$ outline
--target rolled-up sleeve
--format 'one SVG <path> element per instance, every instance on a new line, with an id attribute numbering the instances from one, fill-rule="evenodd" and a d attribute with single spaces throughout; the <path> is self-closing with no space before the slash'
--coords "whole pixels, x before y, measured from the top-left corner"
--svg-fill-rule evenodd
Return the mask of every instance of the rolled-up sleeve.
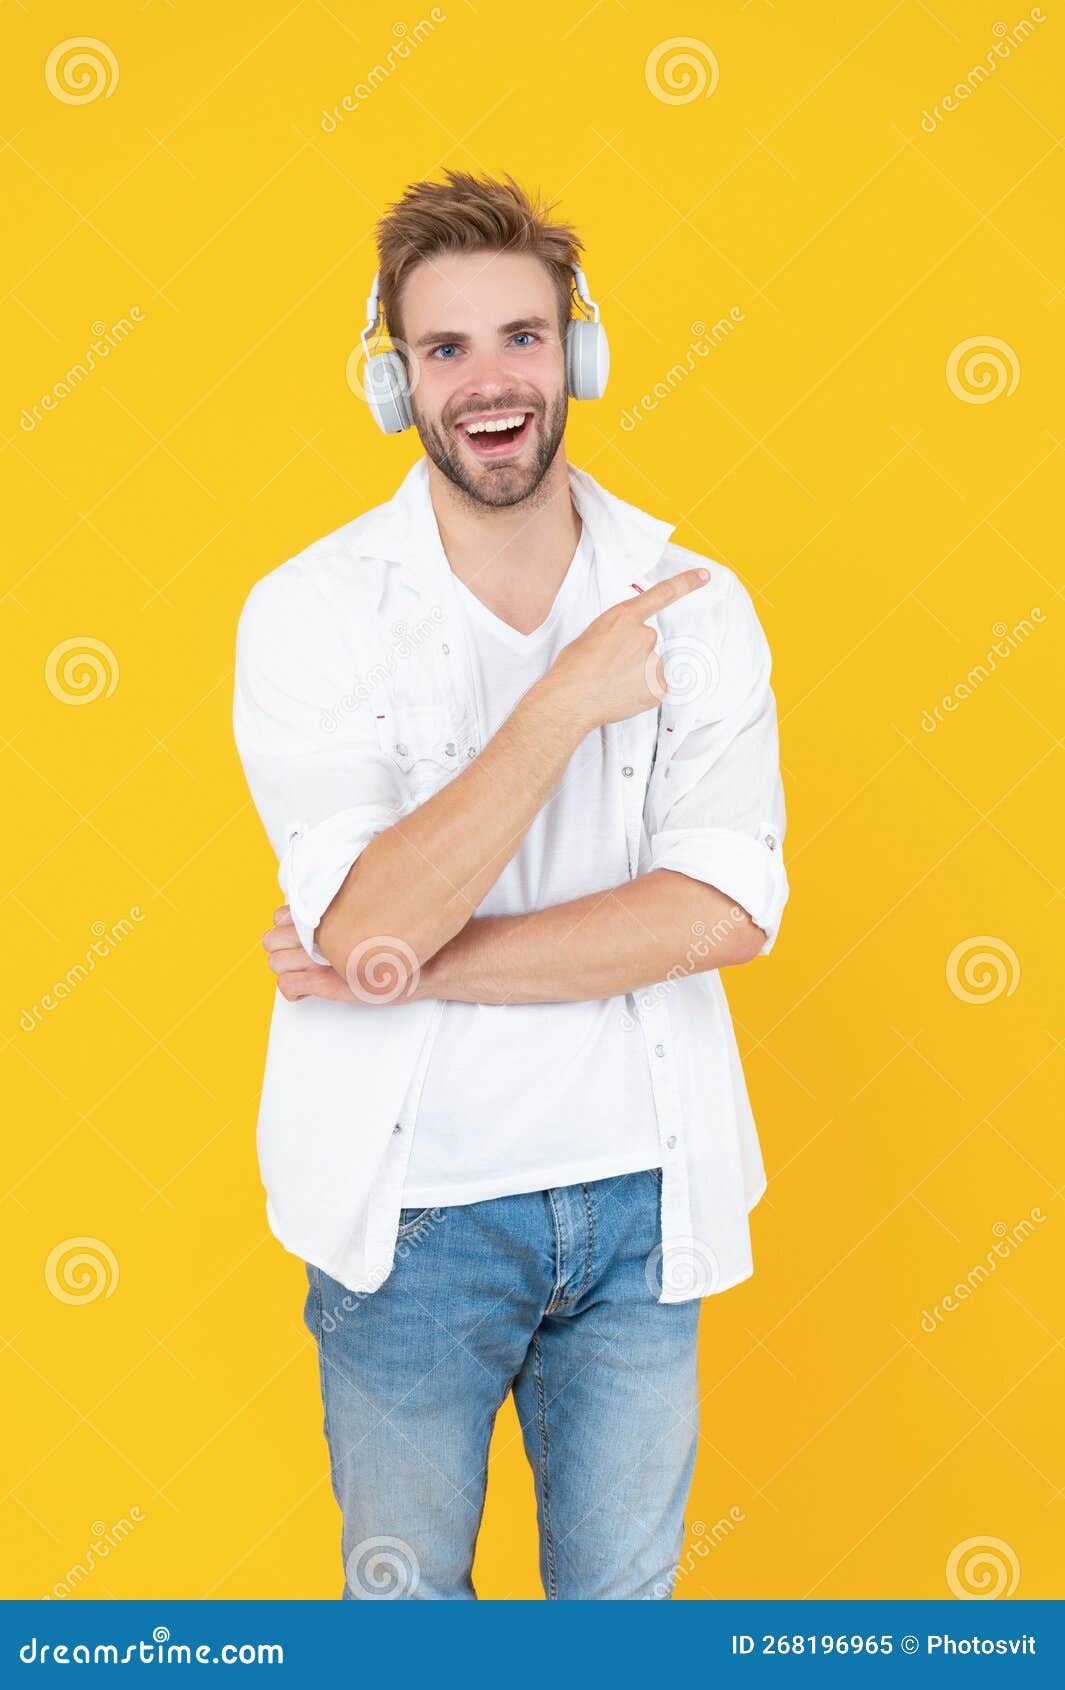
<path id="1" fill-rule="evenodd" d="M 661 653 L 670 694 L 662 706 L 656 775 L 649 798 L 648 834 L 652 867 L 674 870 L 715 887 L 742 908 L 766 936 L 758 955 L 769 953 L 775 943 L 789 889 L 784 864 L 785 803 L 779 764 L 777 713 L 770 681 L 772 655 L 748 591 L 731 572 L 720 615 L 702 628 L 695 622 L 675 633 L 664 632 Z M 679 604 L 693 606 L 698 592 Z"/>
<path id="2" fill-rule="evenodd" d="M 330 964 L 313 939 L 321 918 L 369 841 L 405 814 L 407 802 L 398 770 L 380 746 L 370 697 L 330 607 L 305 578 L 281 568 L 257 582 L 247 597 L 238 622 L 233 707 L 234 737 L 251 796 L 279 863 L 278 880 L 290 909 L 300 942 L 316 963 Z"/>

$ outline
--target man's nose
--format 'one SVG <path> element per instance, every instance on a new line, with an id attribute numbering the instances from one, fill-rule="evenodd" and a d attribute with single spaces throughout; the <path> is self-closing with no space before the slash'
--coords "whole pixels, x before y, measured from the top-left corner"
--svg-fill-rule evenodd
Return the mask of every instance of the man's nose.
<path id="1" fill-rule="evenodd" d="M 513 374 L 509 366 L 506 349 L 497 348 L 472 349 L 464 371 L 464 385 L 469 389 L 479 392 L 500 390 L 513 385 Z"/>

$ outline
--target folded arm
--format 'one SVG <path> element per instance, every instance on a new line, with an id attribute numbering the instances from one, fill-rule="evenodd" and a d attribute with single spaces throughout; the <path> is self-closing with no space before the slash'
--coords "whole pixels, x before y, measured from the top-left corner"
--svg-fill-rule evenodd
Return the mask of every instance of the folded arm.
<path id="1" fill-rule="evenodd" d="M 610 997 L 689 973 L 740 963 L 769 952 L 776 938 L 788 892 L 782 852 L 785 818 L 769 648 L 747 591 L 734 578 L 711 621 L 677 628 L 677 648 L 697 680 L 684 697 L 671 694 L 663 703 L 656 765 L 644 807 L 648 846 L 644 873 L 620 886 L 523 915 L 468 918 L 426 956 L 401 995 L 386 993 L 382 1003 L 425 997 L 489 1003 L 557 1002 Z M 367 994 L 351 995 L 342 976 L 321 952 L 309 959 L 283 910 L 263 940 L 284 996 L 318 995 L 365 1004 Z M 418 812 L 429 822 L 464 779 L 463 774 Z M 668 631 L 663 652 L 668 664 L 671 643 Z"/>
<path id="2" fill-rule="evenodd" d="M 606 999 L 666 980 L 749 960 L 761 950 L 767 936 L 730 897 L 683 874 L 661 868 L 617 887 L 524 915 L 473 918 L 422 970 L 417 996 L 485 1004 L 563 1002 Z"/>
<path id="3" fill-rule="evenodd" d="M 606 999 L 671 979 L 750 960 L 763 949 L 767 935 L 733 899 L 683 874 L 656 869 L 620 886 L 523 915 L 475 917 L 422 966 L 402 994 L 382 992 L 381 1003 L 435 999 L 497 1005 Z M 300 945 L 287 910 L 282 909 L 264 940 L 284 995 L 294 998 L 312 995 L 353 1003 L 368 1002 L 366 991 L 352 992 L 337 969 L 315 964 Z"/>

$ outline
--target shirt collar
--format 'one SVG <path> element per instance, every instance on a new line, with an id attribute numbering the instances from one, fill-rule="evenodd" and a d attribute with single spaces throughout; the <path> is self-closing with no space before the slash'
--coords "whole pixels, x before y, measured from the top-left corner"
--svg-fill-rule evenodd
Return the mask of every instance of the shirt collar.
<path id="1" fill-rule="evenodd" d="M 398 563 L 417 592 L 432 592 L 443 571 L 450 571 L 430 495 L 427 457 L 423 454 L 410 468 L 392 498 L 370 510 L 350 525 L 347 538 L 355 554 Z M 591 475 L 571 464 L 569 470 L 571 496 L 594 545 L 597 561 L 611 590 L 611 602 L 616 602 L 655 567 L 676 525 L 650 515 L 607 491 Z"/>

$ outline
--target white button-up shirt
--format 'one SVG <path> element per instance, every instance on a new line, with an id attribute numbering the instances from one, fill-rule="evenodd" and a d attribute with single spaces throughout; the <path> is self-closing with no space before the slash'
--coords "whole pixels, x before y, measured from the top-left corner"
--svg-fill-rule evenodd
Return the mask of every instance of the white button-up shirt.
<path id="1" fill-rule="evenodd" d="M 279 881 L 303 946 L 318 963 L 329 962 L 313 940 L 320 920 L 368 841 L 419 806 L 480 751 L 464 622 L 429 494 L 428 461 L 421 456 L 391 499 L 307 547 L 253 584 L 238 620 L 233 722 L 237 747 L 253 799 L 279 863 Z M 673 526 L 623 502 L 570 465 L 572 499 L 593 540 L 602 610 L 698 563 L 710 568 L 710 581 L 652 618 L 669 690 L 661 705 L 605 728 L 622 788 L 628 876 L 669 868 L 719 888 L 767 934 L 760 955 L 773 948 L 788 892 L 782 852 L 785 818 L 769 647 L 750 598 L 734 572 L 670 542 Z M 355 1005 L 314 997 L 290 1002 L 275 992 L 256 1138 L 269 1226 L 283 1245 L 357 1293 L 374 1292 L 391 1273 L 417 1097 L 443 1009 L 440 999 Z M 761 1154 L 719 969 L 696 971 L 709 946 L 704 922 L 693 920 L 690 948 L 664 981 L 629 996 L 646 1044 L 661 1150 L 661 1239 L 648 1265 L 648 1282 L 659 1302 L 677 1302 L 727 1289 L 753 1272 L 747 1213 L 766 1188 Z"/>

